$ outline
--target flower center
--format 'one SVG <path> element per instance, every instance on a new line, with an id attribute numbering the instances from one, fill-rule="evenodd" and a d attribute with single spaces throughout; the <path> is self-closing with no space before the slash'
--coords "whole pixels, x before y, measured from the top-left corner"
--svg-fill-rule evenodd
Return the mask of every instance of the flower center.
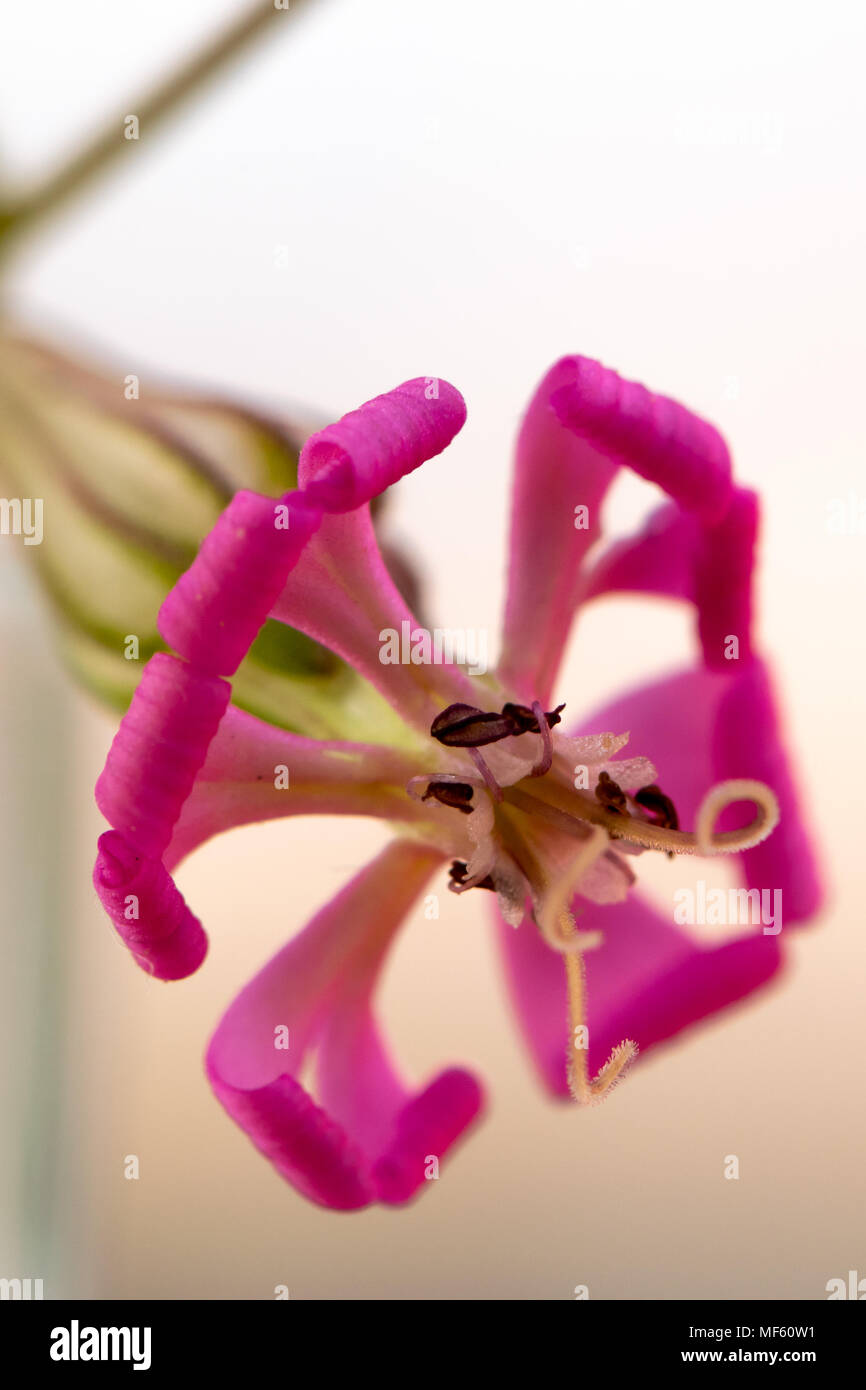
<path id="1" fill-rule="evenodd" d="M 693 833 L 682 830 L 674 803 L 656 781 L 656 769 L 643 757 L 616 760 L 629 735 L 602 734 L 578 739 L 556 732 L 564 705 L 546 713 L 537 700 L 528 706 L 507 701 L 500 710 L 486 710 L 467 704 L 449 704 L 432 722 L 431 737 L 454 754 L 454 767 L 413 777 L 406 790 L 415 798 L 443 808 L 443 834 L 453 859 L 448 887 L 457 894 L 478 887 L 496 891 L 505 920 L 519 927 L 530 898 L 533 918 L 547 944 L 564 955 L 573 1039 L 586 1030 L 583 952 L 600 944 L 601 932 L 579 932 L 570 907 L 575 894 L 599 903 L 622 901 L 634 879 L 626 857 L 652 850 L 674 854 L 717 854 L 741 851 L 763 841 L 779 821 L 777 798 L 763 782 L 737 779 L 712 786 L 698 809 Z M 637 1052 L 636 1044 L 628 1039 L 618 1046 L 594 1079 L 589 1074 L 585 1044 L 569 1050 L 569 1080 L 573 1096 L 583 1104 L 594 1103 L 610 1090 Z M 725 807 L 746 799 L 756 806 L 752 822 L 740 830 L 715 833 L 715 825 Z M 582 769 L 584 780 L 575 779 L 576 766 Z"/>

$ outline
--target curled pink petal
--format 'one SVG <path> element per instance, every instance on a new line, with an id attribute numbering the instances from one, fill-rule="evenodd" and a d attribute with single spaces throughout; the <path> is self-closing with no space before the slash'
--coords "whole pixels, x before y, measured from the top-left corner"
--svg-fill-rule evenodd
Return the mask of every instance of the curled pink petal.
<path id="1" fill-rule="evenodd" d="M 727 509 L 731 490 L 731 465 L 727 445 L 717 430 L 675 401 L 649 392 L 643 385 L 622 379 L 617 373 L 588 358 L 577 356 L 569 359 L 572 377 L 551 396 L 551 407 L 561 423 L 612 459 L 625 465 L 649 481 L 654 482 L 685 509 L 694 512 L 710 523 L 720 521 Z"/>
<path id="2" fill-rule="evenodd" d="M 380 1040 L 370 1005 L 381 966 L 399 925 L 441 857 L 438 852 L 409 841 L 395 841 L 367 866 L 248 984 L 224 1015 L 208 1048 L 207 1071 L 218 1100 L 283 1176 L 313 1201 L 339 1209 L 357 1208 L 375 1200 L 402 1202 L 424 1182 L 427 1156 L 440 1159 L 479 1112 L 481 1097 L 476 1081 L 460 1070 L 448 1070 L 415 1097 L 395 1071 Z M 316 1050 L 317 1099 L 297 1079 L 312 1048 Z M 283 1031 L 287 1046 L 274 1045 Z"/>
<path id="3" fill-rule="evenodd" d="M 398 1204 L 409 1200 L 425 1181 L 425 1172 L 432 1158 L 437 1160 L 452 1146 L 478 1115 L 482 1107 L 482 1092 L 474 1076 L 461 1069 L 453 1068 L 442 1073 L 419 1095 L 409 1101 L 397 1116 L 394 1137 L 386 1150 L 375 1163 L 373 1173 L 379 1199 L 390 1204 Z"/>
<path id="4" fill-rule="evenodd" d="M 551 408 L 551 397 L 573 378 L 573 358 L 563 358 L 548 371 L 536 389 L 523 418 L 517 441 L 510 527 L 510 554 L 500 673 L 508 686 L 526 698 L 548 700 L 579 596 L 581 560 L 600 533 L 601 503 L 618 467 L 592 444 L 564 427 Z"/>
<path id="5" fill-rule="evenodd" d="M 321 1035 L 317 1063 L 319 1097 L 329 1116 L 340 1124 L 369 1158 L 377 1200 L 398 1205 L 410 1199 L 428 1178 L 431 1159 L 438 1163 L 481 1112 L 484 1097 L 476 1078 L 461 1068 L 448 1068 L 414 1097 L 400 1078 L 381 1039 L 371 1010 L 370 999 L 378 967 L 375 957 L 349 979 L 332 1000 Z"/>
<path id="6" fill-rule="evenodd" d="M 725 516 L 731 493 L 730 460 L 724 440 L 714 428 L 672 400 L 652 393 L 586 357 L 572 356 L 559 360 L 539 385 L 522 424 L 518 444 L 512 512 L 510 562 L 501 669 L 504 682 L 526 698 L 549 699 L 575 611 L 584 597 L 611 587 L 654 588 L 680 596 L 695 583 L 688 566 L 694 549 L 694 522 L 715 524 Z M 672 513 L 664 514 L 663 533 L 643 535 L 638 555 L 621 548 L 610 556 L 614 571 L 583 573 L 583 558 L 600 533 L 600 510 L 605 493 L 621 464 L 663 488 L 678 506 L 694 514 L 680 524 Z M 642 572 L 648 559 L 653 567 L 649 576 Z M 668 552 L 667 539 L 677 547 Z"/>
<path id="7" fill-rule="evenodd" d="M 375 1188 L 365 1156 L 342 1129 L 318 1106 L 295 1078 L 286 1073 L 260 1087 L 242 1088 L 228 1084 L 209 1055 L 207 1062 L 207 1074 L 215 1095 L 227 1112 L 282 1177 L 313 1202 L 338 1210 L 353 1210 L 369 1205 L 376 1197 Z"/>
<path id="8" fill-rule="evenodd" d="M 207 938 L 200 922 L 192 913 L 167 871 L 159 861 L 145 858 L 117 831 L 109 831 L 100 836 L 93 878 L 94 886 L 105 910 L 139 965 L 151 975 L 164 980 L 182 979 L 194 973 L 202 963 L 207 951 Z"/>
<path id="9" fill-rule="evenodd" d="M 104 769 L 96 785 L 96 801 L 105 818 L 145 857 L 158 860 L 169 842 L 174 825 L 189 794 L 229 700 L 232 689 L 226 681 L 202 674 L 172 654 L 156 653 L 146 665 L 131 702 L 109 750 Z"/>
<path id="10" fill-rule="evenodd" d="M 237 669 L 267 617 L 304 545 L 318 524 L 321 513 L 299 501 L 300 493 L 290 493 L 277 501 L 247 490 L 236 493 L 203 543 L 196 558 L 164 600 L 158 618 L 158 628 L 166 643 L 200 670 L 211 675 L 231 676 Z"/>
<path id="11" fill-rule="evenodd" d="M 728 509 L 720 522 L 709 525 L 671 503 L 653 512 L 637 534 L 613 543 L 596 561 L 588 574 L 584 597 L 591 598 L 618 591 L 640 592 L 685 600 L 696 605 L 700 638 L 707 666 L 716 670 L 731 670 L 730 637 L 737 637 L 736 658 L 742 666 L 752 658 L 752 591 L 760 508 L 755 492 L 735 486 Z"/>
<path id="12" fill-rule="evenodd" d="M 728 511 L 718 524 L 704 529 L 695 552 L 695 600 L 698 610 L 699 630 L 706 664 L 712 669 L 729 670 L 731 666 L 731 638 L 736 638 L 736 660 L 744 666 L 752 657 L 752 581 L 759 521 L 759 506 L 756 494 L 749 489 L 735 488 Z"/>
<path id="13" fill-rule="evenodd" d="M 417 378 L 375 398 L 309 438 L 301 451 L 298 479 L 306 497 L 328 512 L 343 512 L 355 509 L 446 448 L 465 422 L 466 408 L 462 395 L 446 381 L 436 378 Z"/>

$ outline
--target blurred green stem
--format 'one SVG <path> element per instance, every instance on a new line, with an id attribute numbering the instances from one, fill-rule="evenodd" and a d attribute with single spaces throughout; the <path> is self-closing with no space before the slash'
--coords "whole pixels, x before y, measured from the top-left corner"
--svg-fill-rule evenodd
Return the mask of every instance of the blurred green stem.
<path id="1" fill-rule="evenodd" d="M 126 111 L 137 116 L 141 130 L 149 134 L 157 124 L 172 114 L 265 30 L 266 26 L 283 24 L 309 4 L 311 0 L 288 0 L 287 8 L 277 8 L 275 0 L 256 0 L 255 4 L 246 6 L 242 15 L 145 97 L 129 104 Z M 121 119 L 114 118 L 109 126 L 71 159 L 30 192 L 9 196 L 0 207 L 0 253 L 7 254 L 23 234 L 28 234 L 89 184 L 128 149 Z"/>

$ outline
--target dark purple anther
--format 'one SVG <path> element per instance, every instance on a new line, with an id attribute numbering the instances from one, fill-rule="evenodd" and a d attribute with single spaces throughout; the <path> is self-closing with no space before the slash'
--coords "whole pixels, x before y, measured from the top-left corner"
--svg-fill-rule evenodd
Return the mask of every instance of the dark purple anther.
<path id="1" fill-rule="evenodd" d="M 628 814 L 625 794 L 617 783 L 610 776 L 607 772 L 601 771 L 595 790 L 596 799 L 607 809 L 622 814 Z"/>
<path id="2" fill-rule="evenodd" d="M 471 803 L 474 789 L 470 784 L 460 782 L 432 780 L 421 799 L 426 800 L 432 797 L 444 805 L 470 815 L 473 809 Z"/>
<path id="3" fill-rule="evenodd" d="M 513 720 L 495 712 L 485 712 L 468 704 L 456 703 L 449 706 L 436 717 L 431 726 L 431 735 L 447 747 L 475 748 L 499 741 L 515 732 Z"/>
<path id="4" fill-rule="evenodd" d="M 536 715 L 531 707 L 511 702 L 507 702 L 502 708 L 502 714 L 513 721 L 514 725 L 513 734 L 519 734 L 527 732 L 542 733 Z M 546 712 L 544 716 L 549 728 L 561 723 L 561 711 L 566 707 L 563 703 L 550 712 Z"/>

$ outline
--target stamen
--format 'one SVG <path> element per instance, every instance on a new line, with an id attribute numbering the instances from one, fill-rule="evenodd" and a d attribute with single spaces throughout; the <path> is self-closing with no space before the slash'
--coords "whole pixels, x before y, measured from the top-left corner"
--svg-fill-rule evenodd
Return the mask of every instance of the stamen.
<path id="1" fill-rule="evenodd" d="M 460 702 L 447 706 L 434 720 L 431 726 L 431 735 L 446 746 L 464 748 L 485 746 L 508 737 L 515 737 L 528 732 L 539 733 L 544 737 L 549 737 L 549 729 L 561 722 L 561 712 L 566 706 L 562 704 L 546 714 L 537 700 L 531 707 L 507 702 L 500 713 L 488 711 Z"/>
<path id="2" fill-rule="evenodd" d="M 479 770 L 491 795 L 495 801 L 501 802 L 503 798 L 503 791 L 486 761 L 476 747 L 468 747 L 464 750 L 469 753 Z"/>
<path id="3" fill-rule="evenodd" d="M 531 776 L 536 777 L 545 775 L 551 768 L 553 757 L 553 745 L 548 718 L 539 701 L 534 701 L 531 708 L 537 723 L 543 746 L 542 755 L 531 771 Z M 558 712 L 554 711 L 550 718 L 558 717 Z"/>
<path id="4" fill-rule="evenodd" d="M 679 829 L 679 819 L 672 800 L 663 793 L 658 785 L 654 783 L 641 788 L 634 793 L 633 800 L 639 805 L 653 814 L 656 822 L 667 828 Z"/>
<path id="5" fill-rule="evenodd" d="M 513 722 L 506 716 L 493 712 L 485 712 L 468 704 L 456 703 L 445 708 L 432 722 L 430 731 L 432 736 L 445 746 L 471 749 L 501 740 L 514 734 Z"/>
<path id="6" fill-rule="evenodd" d="M 471 805 L 474 789 L 470 784 L 460 781 L 443 781 L 430 781 L 426 791 L 420 799 L 424 802 L 432 797 L 444 805 L 460 811 L 465 814 L 471 814 L 473 809 Z"/>
<path id="7" fill-rule="evenodd" d="M 449 869 L 449 888 L 453 891 L 460 891 L 464 886 L 468 886 L 486 889 L 496 892 L 496 887 L 491 876 L 487 875 L 481 880 L 467 885 L 468 866 L 464 861 L 454 860 Z"/>
<path id="8" fill-rule="evenodd" d="M 422 773 L 417 777 L 410 777 L 406 784 L 406 791 L 414 801 L 427 801 L 431 787 L 442 787 L 446 784 L 454 784 L 460 787 L 484 787 L 487 791 L 487 785 L 483 777 L 475 777 L 470 773 Z M 435 796 L 436 801 L 442 801 L 441 796 Z M 467 810 L 474 810 L 473 805 Z"/>
<path id="9" fill-rule="evenodd" d="M 611 811 L 626 815 L 628 814 L 625 794 L 617 782 L 613 780 L 606 771 L 602 771 L 599 776 L 599 780 L 595 788 L 595 796 L 600 803 Z"/>
<path id="10" fill-rule="evenodd" d="M 421 788 L 427 789 L 433 783 L 465 783 L 474 787 L 487 787 L 483 777 L 475 777 L 470 773 L 418 773 L 416 777 L 410 777 L 406 784 L 406 790 L 414 801 L 425 801 L 425 796 Z"/>
<path id="11" fill-rule="evenodd" d="M 679 818 L 672 800 L 663 793 L 657 784 L 652 783 L 641 788 L 634 793 L 633 799 L 636 804 L 653 815 L 655 823 L 675 830 L 679 828 Z M 674 859 L 673 851 L 667 850 L 667 859 Z"/>
<path id="12" fill-rule="evenodd" d="M 502 708 L 502 715 L 509 718 L 513 721 L 515 735 L 527 732 L 542 733 L 543 726 L 542 718 L 549 728 L 558 725 L 561 721 L 561 712 L 565 707 L 564 702 L 551 711 L 545 714 L 536 700 L 531 707 L 507 701 Z"/>

